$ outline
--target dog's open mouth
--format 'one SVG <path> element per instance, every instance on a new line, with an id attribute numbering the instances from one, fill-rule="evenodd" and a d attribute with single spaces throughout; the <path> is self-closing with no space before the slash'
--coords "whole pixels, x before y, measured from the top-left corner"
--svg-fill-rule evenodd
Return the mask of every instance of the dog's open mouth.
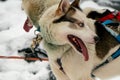
<path id="1" fill-rule="evenodd" d="M 88 55 L 88 51 L 85 45 L 81 39 L 73 35 L 69 35 L 67 36 L 69 41 L 71 42 L 69 43 L 73 43 L 72 44 L 76 49 L 78 51 L 83 54 L 83 55 L 85 59 L 85 61 L 88 61 L 89 57 Z"/>

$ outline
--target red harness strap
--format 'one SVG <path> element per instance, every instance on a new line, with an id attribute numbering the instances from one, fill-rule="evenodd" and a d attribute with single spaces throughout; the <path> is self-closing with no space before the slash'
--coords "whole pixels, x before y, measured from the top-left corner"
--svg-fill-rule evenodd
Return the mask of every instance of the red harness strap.
<path id="1" fill-rule="evenodd" d="M 111 12 L 111 13 L 99 19 L 100 22 L 103 22 L 107 20 L 111 20 L 115 18 L 116 19 L 119 21 L 120 21 L 120 12 L 117 12 L 117 15 L 115 12 Z"/>
<path id="2" fill-rule="evenodd" d="M 120 12 L 118 12 L 117 16 L 116 14 L 116 18 L 119 22 L 120 20 Z"/>
<path id="3" fill-rule="evenodd" d="M 115 16 L 114 17 L 113 13 L 112 13 L 108 14 L 108 15 L 103 17 L 99 19 L 100 22 L 104 22 L 104 21 L 113 19 Z"/>

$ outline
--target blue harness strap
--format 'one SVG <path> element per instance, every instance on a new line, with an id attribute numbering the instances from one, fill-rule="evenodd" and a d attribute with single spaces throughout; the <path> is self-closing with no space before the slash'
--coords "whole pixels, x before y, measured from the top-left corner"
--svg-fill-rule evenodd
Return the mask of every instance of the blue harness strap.
<path id="1" fill-rule="evenodd" d="M 120 42 L 120 34 L 119 34 L 108 27 L 105 25 L 107 25 L 111 23 L 115 23 L 111 20 L 107 20 L 102 23 L 102 24 L 108 32 L 110 32 L 111 35 L 115 37 L 118 42 Z"/>
<path id="2" fill-rule="evenodd" d="M 118 40 L 119 43 L 120 41 L 120 35 L 119 35 L 117 37 L 116 35 L 116 39 Z"/>
<path id="3" fill-rule="evenodd" d="M 109 63 L 120 56 L 120 48 L 115 52 L 111 55 L 111 56 L 106 59 L 106 61 L 105 61 L 99 65 L 95 68 L 93 69 L 95 70 L 101 67 L 102 66 L 103 66 L 108 63 Z"/>
<path id="4" fill-rule="evenodd" d="M 115 53 L 110 56 L 112 57 L 110 58 L 115 59 L 120 56 L 120 47 Z"/>
<path id="5" fill-rule="evenodd" d="M 99 68 L 109 63 L 120 56 L 120 48 L 115 52 L 103 62 L 99 65 L 94 68 L 92 72 L 93 72 Z M 93 74 L 90 75 L 93 77 L 95 77 L 95 75 Z"/>

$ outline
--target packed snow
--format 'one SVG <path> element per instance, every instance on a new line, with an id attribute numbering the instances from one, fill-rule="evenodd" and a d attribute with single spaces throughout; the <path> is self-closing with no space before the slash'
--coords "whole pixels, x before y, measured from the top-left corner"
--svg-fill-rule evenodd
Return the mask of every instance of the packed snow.
<path id="1" fill-rule="evenodd" d="M 33 32 L 34 30 L 34 28 L 31 32 L 27 33 L 23 30 L 23 25 L 26 18 L 26 17 L 25 13 L 21 10 L 21 1 L 19 0 L 9 0 L 5 2 L 0 2 L 0 39 L 0 55 L 5 56 L 20 56 L 22 55 L 18 53 L 18 50 L 27 47 L 29 47 L 32 41 L 32 38 L 35 37 Z M 10 60 L 6 59 L 0 59 L 0 80 L 47 80 L 49 76 L 48 77 L 49 70 L 47 69 L 48 65 L 48 62 L 43 62 L 37 61 L 32 63 L 28 63 L 24 60 L 20 60 L 14 59 Z"/>
<path id="2" fill-rule="evenodd" d="M 9 0 L 5 2 L 0 2 L 0 56 L 23 56 L 17 51 L 23 48 L 29 47 L 32 41 L 32 37 L 33 38 L 35 37 L 34 32 L 35 28 L 34 28 L 28 33 L 27 33 L 23 30 L 23 26 L 26 18 L 25 12 L 21 10 L 21 0 Z M 35 62 L 29 63 L 24 60 L 12 59 L 0 59 L 0 80 L 49 80 L 49 74 L 50 70 L 48 70 L 48 67 L 49 63 L 44 61 L 42 62 L 39 61 L 39 60 Z M 85 4 L 89 4 L 91 3 L 91 5 L 98 6 L 98 5 L 94 3 L 90 2 Z M 115 78 L 113 79 L 109 79 L 112 80 L 120 80 L 120 78 Z M 84 4 L 80 6 L 84 7 L 86 5 Z"/>

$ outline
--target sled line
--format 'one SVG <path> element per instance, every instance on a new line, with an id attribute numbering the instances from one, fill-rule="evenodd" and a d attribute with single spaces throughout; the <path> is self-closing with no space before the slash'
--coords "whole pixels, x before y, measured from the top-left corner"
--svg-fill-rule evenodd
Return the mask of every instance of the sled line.
<path id="1" fill-rule="evenodd" d="M 34 61 L 42 59 L 40 60 L 44 61 L 48 61 L 48 58 L 29 58 L 16 56 L 0 56 L 0 59 L 22 59 Z"/>

